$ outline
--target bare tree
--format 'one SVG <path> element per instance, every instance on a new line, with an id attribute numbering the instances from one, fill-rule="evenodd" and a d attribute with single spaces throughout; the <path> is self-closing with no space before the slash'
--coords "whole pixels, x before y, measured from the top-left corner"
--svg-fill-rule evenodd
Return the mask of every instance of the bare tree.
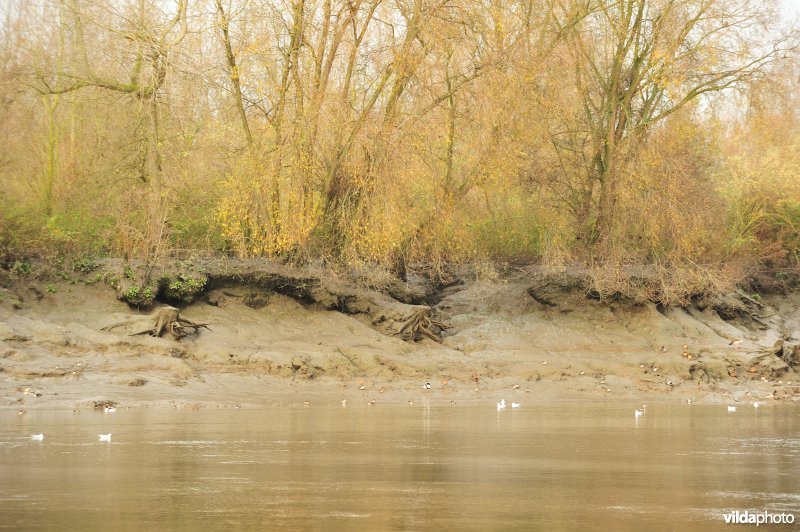
<path id="1" fill-rule="evenodd" d="M 606 244 L 614 228 L 620 175 L 628 157 L 636 151 L 631 146 L 643 141 L 650 130 L 671 115 L 706 94 L 721 91 L 756 77 L 773 61 L 784 56 L 793 45 L 786 35 L 764 40 L 773 12 L 766 2 L 749 0 L 597 0 L 580 3 L 582 22 L 570 32 L 569 46 L 573 54 L 575 88 L 580 99 L 587 157 L 585 197 L 594 201 L 595 209 L 585 208 L 583 226 L 589 230 L 592 241 Z M 572 20 L 576 14 L 575 7 L 567 1 L 560 0 L 553 11 L 555 20 Z"/>
<path id="2" fill-rule="evenodd" d="M 94 87 L 134 97 L 142 102 L 147 121 L 146 152 L 141 177 L 146 183 L 153 180 L 155 187 L 160 187 L 161 158 L 159 152 L 159 92 L 167 77 L 170 51 L 184 39 L 188 30 L 186 18 L 188 0 L 177 0 L 173 14 L 159 23 L 151 24 L 150 15 L 154 10 L 147 0 L 138 0 L 135 19 L 122 18 L 128 21 L 127 27 L 111 30 L 114 34 L 129 44 L 133 50 L 131 62 L 128 66 L 129 78 L 124 80 L 100 73 L 90 61 L 86 43 L 86 16 L 80 5 L 80 0 L 60 0 L 72 19 L 73 52 L 76 56 L 72 68 L 57 72 L 54 79 L 42 77 L 38 79 L 43 94 L 57 95 L 71 92 L 88 87 Z M 62 24 L 62 31 L 66 31 L 66 24 Z M 101 26 L 99 22 L 94 21 L 94 25 Z"/>

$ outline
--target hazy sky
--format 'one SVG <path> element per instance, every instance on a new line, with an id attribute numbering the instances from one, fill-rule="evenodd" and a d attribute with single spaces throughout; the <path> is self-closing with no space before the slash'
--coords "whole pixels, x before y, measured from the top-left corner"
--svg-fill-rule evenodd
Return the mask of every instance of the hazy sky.
<path id="1" fill-rule="evenodd" d="M 785 15 L 788 15 L 789 17 L 796 16 L 800 13 L 800 0 L 781 0 L 783 10 Z"/>

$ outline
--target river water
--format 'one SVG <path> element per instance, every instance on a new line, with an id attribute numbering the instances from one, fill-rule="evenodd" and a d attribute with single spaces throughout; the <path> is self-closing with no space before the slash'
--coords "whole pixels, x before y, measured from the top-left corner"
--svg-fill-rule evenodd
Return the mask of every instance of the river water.
<path id="1" fill-rule="evenodd" d="M 19 530 L 682 530 L 730 530 L 722 515 L 734 511 L 792 513 L 799 523 L 759 529 L 800 530 L 800 407 L 785 405 L 755 407 L 741 403 L 733 414 L 723 405 L 652 404 L 638 420 L 634 415 L 635 403 L 586 403 L 529 405 L 498 412 L 494 406 L 420 405 L 277 406 L 263 409 L 186 409 L 140 408 L 113 413 L 56 411 L 0 411 L 0 528 Z M 112 433 L 111 443 L 98 441 L 98 433 Z M 32 440 L 33 433 L 43 433 L 43 441 Z"/>

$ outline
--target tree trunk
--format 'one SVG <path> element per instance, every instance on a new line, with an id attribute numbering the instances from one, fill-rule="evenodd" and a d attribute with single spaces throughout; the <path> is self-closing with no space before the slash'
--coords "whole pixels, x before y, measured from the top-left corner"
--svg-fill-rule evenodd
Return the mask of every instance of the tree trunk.
<path id="1" fill-rule="evenodd" d="M 613 172 L 605 175 L 600 182 L 600 190 L 597 215 L 595 241 L 600 251 L 608 251 L 608 247 L 611 243 L 612 235 L 614 228 L 616 204 L 617 200 L 617 176 Z"/>
<path id="2" fill-rule="evenodd" d="M 46 160 L 42 186 L 42 204 L 44 212 L 49 217 L 53 211 L 53 190 L 57 172 L 58 146 L 58 128 L 56 120 L 56 113 L 59 103 L 60 94 L 53 95 L 43 94 L 42 99 L 47 116 L 47 127 Z"/>
<path id="3" fill-rule="evenodd" d="M 232 48 L 229 31 L 229 16 L 224 12 L 221 0 L 215 0 L 219 19 L 220 28 L 222 32 L 223 43 L 225 50 L 229 73 L 233 88 L 233 95 L 245 137 L 248 147 L 251 147 L 253 143 L 251 131 L 249 126 L 243 101 L 243 96 L 240 83 L 239 71 L 236 59 Z"/>

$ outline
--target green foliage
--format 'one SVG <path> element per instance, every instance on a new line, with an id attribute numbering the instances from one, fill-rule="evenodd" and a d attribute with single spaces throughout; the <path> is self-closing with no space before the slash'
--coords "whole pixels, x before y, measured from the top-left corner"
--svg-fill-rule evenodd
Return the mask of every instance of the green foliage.
<path id="1" fill-rule="evenodd" d="M 96 273 L 94 277 L 85 279 L 83 282 L 86 285 L 92 285 L 96 284 L 104 279 L 104 274 L 100 273 Z"/>
<path id="2" fill-rule="evenodd" d="M 123 291 L 121 295 L 124 300 L 129 301 L 139 298 L 140 294 L 140 287 L 136 286 L 132 286 L 127 289 Z"/>
<path id="3" fill-rule="evenodd" d="M 88 256 L 84 256 L 73 263 L 73 271 L 78 273 L 87 274 L 93 272 L 100 266 L 92 257 Z"/>
<path id="4" fill-rule="evenodd" d="M 773 221 L 773 225 L 774 237 L 780 239 L 783 248 L 788 251 L 795 264 L 800 264 L 800 201 L 794 201 L 786 199 L 777 202 L 775 208 L 776 212 Z"/>
<path id="5" fill-rule="evenodd" d="M 54 214 L 48 218 L 45 225 L 46 234 L 51 241 L 62 250 L 73 252 L 102 252 L 108 250 L 108 237 L 114 222 L 111 216 L 97 216 L 80 209 Z"/>
<path id="6" fill-rule="evenodd" d="M 491 218 L 480 220 L 471 227 L 477 248 L 487 256 L 495 259 L 529 261 L 541 258 L 542 254 L 542 241 L 543 229 L 529 217 L 514 218 L 496 219 Z"/>
<path id="7" fill-rule="evenodd" d="M 179 274 L 174 278 L 167 277 L 163 291 L 163 295 L 168 299 L 186 302 L 191 302 L 198 293 L 202 292 L 206 285 L 207 281 L 206 277 L 196 277 L 186 274 Z"/>
<path id="8" fill-rule="evenodd" d="M 25 276 L 29 275 L 32 271 L 32 264 L 26 261 L 15 261 L 11 266 L 10 270 L 12 274 L 19 276 Z"/>
<path id="9" fill-rule="evenodd" d="M 202 179 L 187 180 L 185 186 L 179 189 L 174 200 L 174 207 L 168 222 L 170 244 L 173 248 L 189 250 L 222 250 L 226 243 L 219 231 L 219 227 L 215 220 L 215 210 L 222 192 L 218 186 L 209 186 L 208 180 Z"/>
<path id="10" fill-rule="evenodd" d="M 104 283 L 113 288 L 116 289 L 119 287 L 121 281 L 118 275 L 113 272 L 107 271 L 98 275 Z"/>
<path id="11" fill-rule="evenodd" d="M 32 256 L 51 245 L 43 231 L 43 219 L 37 209 L 18 201 L 2 200 L 0 204 L 0 260 L 7 261 L 17 258 Z"/>
<path id="12" fill-rule="evenodd" d="M 128 303 L 129 305 L 139 307 L 149 307 L 155 298 L 156 293 L 153 287 L 149 285 L 143 286 L 133 285 L 123 291 L 119 294 L 120 299 Z"/>

